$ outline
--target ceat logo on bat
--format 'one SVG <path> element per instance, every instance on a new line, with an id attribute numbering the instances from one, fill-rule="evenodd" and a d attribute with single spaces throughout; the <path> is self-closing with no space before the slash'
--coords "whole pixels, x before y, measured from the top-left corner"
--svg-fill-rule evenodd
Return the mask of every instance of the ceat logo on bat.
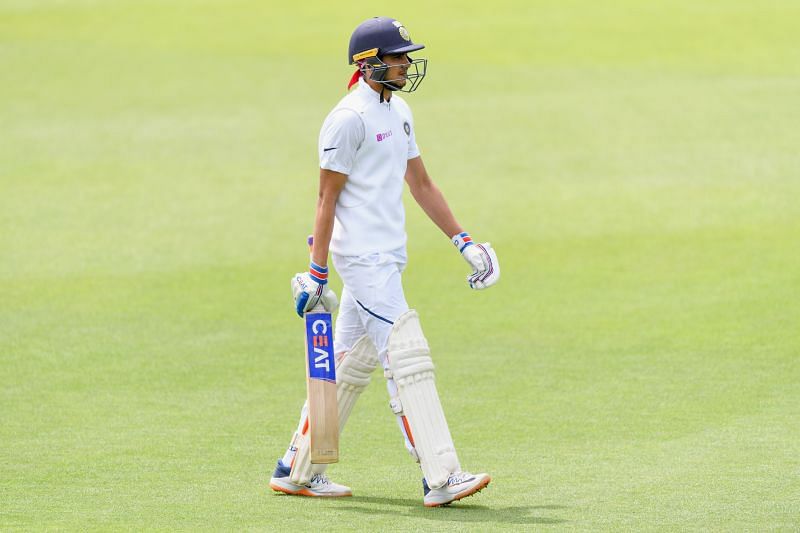
<path id="1" fill-rule="evenodd" d="M 309 377 L 313 379 L 319 379 L 335 383 L 335 362 L 333 348 L 331 317 L 330 313 L 307 313 L 306 318 L 306 335 L 309 373 Z"/>

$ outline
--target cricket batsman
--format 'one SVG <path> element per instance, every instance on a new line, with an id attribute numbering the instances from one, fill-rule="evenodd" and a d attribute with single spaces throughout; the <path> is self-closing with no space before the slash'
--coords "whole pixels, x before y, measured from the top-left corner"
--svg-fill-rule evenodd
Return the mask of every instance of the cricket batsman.
<path id="1" fill-rule="evenodd" d="M 337 361 L 337 398 L 340 432 L 377 364 L 382 365 L 390 399 L 389 405 L 396 418 L 407 449 L 423 472 L 424 506 L 442 506 L 478 492 L 489 484 L 491 476 L 462 470 L 436 388 L 434 364 L 417 314 L 405 301 L 401 277 L 407 261 L 404 207 L 402 197 L 405 180 L 412 195 L 429 218 L 452 242 L 472 270 L 466 281 L 470 289 L 482 290 L 498 282 L 500 271 L 497 256 L 489 243 L 476 243 L 458 223 L 444 197 L 427 172 L 415 140 L 414 120 L 408 104 L 396 93 L 416 90 L 426 74 L 427 60 L 408 56 L 425 46 L 413 42 L 405 26 L 393 18 L 377 17 L 364 21 L 352 32 L 348 53 L 349 63 L 357 68 L 348 87 L 355 86 L 324 119 L 319 138 L 320 180 L 309 269 L 291 279 L 296 310 L 299 315 L 321 303 L 331 312 L 339 305 L 335 294 L 328 287 L 328 255 L 343 281 L 341 303 L 335 326 L 334 345 Z M 310 464 L 307 409 L 304 405 L 299 424 L 285 455 L 278 462 L 269 486 L 287 494 L 324 497 L 352 496 L 351 488 L 329 481 L 323 465 Z"/>

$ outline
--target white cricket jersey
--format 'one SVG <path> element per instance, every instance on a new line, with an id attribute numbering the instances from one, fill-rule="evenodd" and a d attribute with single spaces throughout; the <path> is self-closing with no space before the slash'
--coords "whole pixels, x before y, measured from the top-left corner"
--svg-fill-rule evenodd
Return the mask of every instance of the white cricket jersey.
<path id="1" fill-rule="evenodd" d="M 355 256 L 404 248 L 406 242 L 404 209 L 402 199 L 407 161 L 420 155 L 415 141 L 413 119 L 409 106 L 395 92 L 389 102 L 379 102 L 379 95 L 361 78 L 357 88 L 344 97 L 325 119 L 319 136 L 319 155 L 321 168 L 346 174 L 348 178 L 337 202 L 330 252 L 345 256 Z"/>

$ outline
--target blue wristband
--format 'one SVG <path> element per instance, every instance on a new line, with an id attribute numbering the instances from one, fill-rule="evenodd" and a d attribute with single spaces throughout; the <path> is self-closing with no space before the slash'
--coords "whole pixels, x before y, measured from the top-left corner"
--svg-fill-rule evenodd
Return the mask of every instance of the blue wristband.
<path id="1" fill-rule="evenodd" d="M 321 285 L 325 285 L 327 283 L 328 275 L 328 269 L 329 268 L 317 265 L 311 260 L 309 268 L 309 274 L 312 280 L 316 282 Z"/>

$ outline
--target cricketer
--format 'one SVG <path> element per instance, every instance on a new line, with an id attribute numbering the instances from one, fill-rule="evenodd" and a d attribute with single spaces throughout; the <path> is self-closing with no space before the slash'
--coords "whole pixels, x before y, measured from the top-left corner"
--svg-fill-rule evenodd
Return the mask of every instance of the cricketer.
<path id="1" fill-rule="evenodd" d="M 414 121 L 409 106 L 397 93 L 416 91 L 425 76 L 428 60 L 408 56 L 425 46 L 413 42 L 405 26 L 393 18 L 373 17 L 357 26 L 349 40 L 348 61 L 357 68 L 348 88 L 356 86 L 335 106 L 323 123 L 319 138 L 320 179 L 309 271 L 297 274 L 292 281 L 296 312 L 301 315 L 321 303 L 329 312 L 337 308 L 338 298 L 328 286 L 328 254 L 344 285 L 334 335 L 340 431 L 379 362 L 384 369 L 391 407 L 408 450 L 423 472 L 423 504 L 430 507 L 445 505 L 478 492 L 489 484 L 491 476 L 462 470 L 435 385 L 433 361 L 416 312 L 406 303 L 401 278 L 407 259 L 404 209 L 402 199 L 405 180 L 415 201 L 438 228 L 449 238 L 472 270 L 466 281 L 471 289 L 485 289 L 498 282 L 500 271 L 497 256 L 489 243 L 476 243 L 457 221 L 443 195 L 426 170 L 415 139 Z M 325 473 L 325 465 L 310 464 L 307 409 L 304 405 L 297 429 L 284 456 L 279 461 L 270 482 L 271 489 L 293 495 L 332 497 L 352 495 L 351 488 L 332 482 Z"/>

